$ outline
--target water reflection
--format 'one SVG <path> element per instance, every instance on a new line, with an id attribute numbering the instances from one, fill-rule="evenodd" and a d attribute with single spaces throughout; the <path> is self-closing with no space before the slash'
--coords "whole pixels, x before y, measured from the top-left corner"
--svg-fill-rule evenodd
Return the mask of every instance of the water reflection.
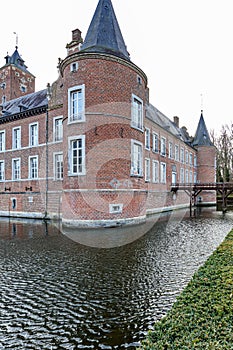
<path id="1" fill-rule="evenodd" d="M 223 216 L 219 213 L 212 213 L 208 211 L 195 218 L 189 218 L 183 213 L 174 212 L 166 217 L 160 217 L 145 235 L 131 232 L 124 242 L 122 229 L 117 247 L 116 235 L 112 241 L 109 231 L 102 233 L 108 248 L 103 248 L 96 238 L 92 247 L 88 246 L 91 232 L 88 238 L 79 235 L 76 242 L 64 235 L 53 225 L 40 222 L 8 221 L 0 220 L 0 280 L 1 286 L 0 311 L 0 349 L 80 349 L 135 349 L 150 327 L 170 309 L 176 297 L 188 282 L 194 272 L 220 243 L 232 226 L 232 219 L 230 215 Z M 138 240 L 131 240 L 138 236 Z"/>

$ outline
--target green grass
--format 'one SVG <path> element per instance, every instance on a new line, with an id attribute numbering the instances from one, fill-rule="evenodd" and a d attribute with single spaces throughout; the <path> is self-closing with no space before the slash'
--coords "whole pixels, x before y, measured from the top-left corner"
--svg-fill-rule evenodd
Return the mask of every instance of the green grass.
<path id="1" fill-rule="evenodd" d="M 150 331 L 140 349 L 149 350 L 191 349 L 210 350 L 228 350 L 233 349 L 233 229 L 228 235 L 224 241 L 201 268 L 197 271 L 188 285 L 180 295 L 170 312 L 165 317 L 155 324 L 153 331 Z"/>

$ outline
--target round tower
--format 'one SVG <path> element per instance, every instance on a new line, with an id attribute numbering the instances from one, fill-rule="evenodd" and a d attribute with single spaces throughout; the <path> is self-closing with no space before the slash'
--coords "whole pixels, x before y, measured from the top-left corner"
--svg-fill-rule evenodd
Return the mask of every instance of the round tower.
<path id="1" fill-rule="evenodd" d="M 211 141 L 204 119 L 203 115 L 203 111 L 201 111 L 201 115 L 192 146 L 193 145 L 197 151 L 197 181 L 200 183 L 216 183 L 216 149 L 214 145 Z M 215 191 L 202 191 L 199 198 L 199 204 L 216 204 L 216 195 Z"/>
<path id="2" fill-rule="evenodd" d="M 66 94 L 64 98 L 64 120 L 63 124 L 64 136 L 67 140 L 64 144 L 64 171 L 62 208 L 64 224 L 68 223 L 84 226 L 106 226 L 137 222 L 145 219 L 145 205 L 147 194 L 143 186 L 144 132 L 145 107 L 148 97 L 147 78 L 141 69 L 131 62 L 110 0 L 100 0 L 82 46 L 81 32 L 77 30 L 73 31 L 72 42 L 67 45 L 68 55 L 60 64 L 60 69 Z"/>

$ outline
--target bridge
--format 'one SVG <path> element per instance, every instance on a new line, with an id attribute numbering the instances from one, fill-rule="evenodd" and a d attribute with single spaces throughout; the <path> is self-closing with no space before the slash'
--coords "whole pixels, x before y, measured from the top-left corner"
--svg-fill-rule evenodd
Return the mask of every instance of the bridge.
<path id="1" fill-rule="evenodd" d="M 216 191 L 216 200 L 217 210 L 225 212 L 230 209 L 233 210 L 233 196 L 230 195 L 233 193 L 233 182 L 221 182 L 217 183 L 189 183 L 185 184 L 181 183 L 175 183 L 171 185 L 171 191 L 175 193 L 179 190 L 183 190 L 184 191 L 189 195 L 190 199 L 190 210 L 193 204 L 197 204 L 197 197 L 201 192 L 205 190 L 209 191 L 211 190 Z"/>

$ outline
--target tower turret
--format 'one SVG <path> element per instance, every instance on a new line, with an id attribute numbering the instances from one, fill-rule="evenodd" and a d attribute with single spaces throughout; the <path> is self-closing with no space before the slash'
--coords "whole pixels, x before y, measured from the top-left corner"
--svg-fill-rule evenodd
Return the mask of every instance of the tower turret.
<path id="1" fill-rule="evenodd" d="M 28 71 L 25 62 L 19 54 L 17 45 L 11 57 L 8 53 L 5 58 L 5 65 L 0 68 L 0 83 L 1 91 L 0 89 L 1 99 L 0 103 L 6 101 L 17 98 L 21 96 L 35 92 L 35 76 Z"/>
<path id="2" fill-rule="evenodd" d="M 209 133 L 204 120 L 203 114 L 203 110 L 202 110 L 195 136 L 192 145 L 197 151 L 197 181 L 200 183 L 214 183 L 216 180 L 216 169 L 215 165 L 216 153 L 216 149 L 210 138 Z M 214 203 L 216 200 L 215 191 L 202 191 L 201 196 L 202 202 L 206 204 Z"/>

